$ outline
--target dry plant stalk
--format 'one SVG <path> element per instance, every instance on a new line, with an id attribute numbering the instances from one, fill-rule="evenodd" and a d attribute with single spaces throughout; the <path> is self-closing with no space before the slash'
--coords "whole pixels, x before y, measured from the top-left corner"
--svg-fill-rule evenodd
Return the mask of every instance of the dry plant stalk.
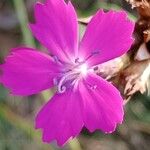
<path id="1" fill-rule="evenodd" d="M 121 81 L 124 81 L 124 96 L 129 99 L 130 99 L 133 94 L 139 91 L 140 92 L 143 94 L 144 93 L 147 91 L 148 93 L 148 88 L 149 84 L 148 82 L 150 75 L 150 0 L 126 0 L 131 4 L 132 8 L 136 7 L 137 12 L 139 16 L 135 26 L 134 35 L 135 41 L 130 50 L 128 55 L 130 59 L 130 64 L 127 68 L 122 71 L 121 75 Z"/>

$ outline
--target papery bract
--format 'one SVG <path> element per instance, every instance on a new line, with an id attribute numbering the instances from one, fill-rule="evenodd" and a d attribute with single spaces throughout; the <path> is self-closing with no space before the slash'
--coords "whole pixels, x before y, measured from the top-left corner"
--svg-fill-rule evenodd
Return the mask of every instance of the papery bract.
<path id="1" fill-rule="evenodd" d="M 49 88 L 53 86 L 57 86 L 57 91 L 50 101 L 46 104 L 38 114 L 36 118 L 36 128 L 41 128 L 43 131 L 43 141 L 50 142 L 55 139 L 59 145 L 63 145 L 67 140 L 78 135 L 84 126 L 92 132 L 98 129 L 106 133 L 114 132 L 116 125 L 122 123 L 123 119 L 123 101 L 118 90 L 114 86 L 95 74 L 93 70 L 94 66 L 120 56 L 127 52 L 133 42 L 132 33 L 135 25 L 127 19 L 127 14 L 123 11 L 116 12 L 116 11 L 103 12 L 103 10 L 99 10 L 91 20 L 80 43 L 78 41 L 78 30 L 77 15 L 71 2 L 66 3 L 62 0 L 47 0 L 45 4 L 39 3 L 35 4 L 35 12 L 36 24 L 30 24 L 30 28 L 35 36 L 44 46 L 48 48 L 50 55 L 38 51 L 34 49 L 22 47 L 18 48 L 12 50 L 10 55 L 5 59 L 5 63 L 0 66 L 2 72 L 0 80 L 14 95 L 28 95 L 35 94 L 41 91 Z"/>

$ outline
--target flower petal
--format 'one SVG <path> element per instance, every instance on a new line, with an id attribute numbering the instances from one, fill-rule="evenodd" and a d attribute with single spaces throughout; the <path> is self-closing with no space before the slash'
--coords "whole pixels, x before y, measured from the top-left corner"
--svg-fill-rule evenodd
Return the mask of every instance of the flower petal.
<path id="1" fill-rule="evenodd" d="M 62 94 L 55 94 L 53 98 L 46 104 L 38 114 L 36 118 L 36 128 L 42 128 L 43 132 L 43 141 L 48 143 L 52 141 L 52 140 L 56 140 L 58 144 L 58 145 L 62 146 L 67 140 L 78 135 L 80 132 L 83 126 L 82 112 L 82 101 L 80 96 L 77 90 L 72 90 L 70 89 L 68 90 Z"/>
<path id="2" fill-rule="evenodd" d="M 48 48 L 51 54 L 58 56 L 58 58 L 64 61 L 68 61 L 68 58 L 72 60 L 74 60 L 78 49 L 78 29 L 77 18 L 76 13 L 73 6 L 72 6 L 71 2 L 65 3 L 64 0 L 47 0 L 46 4 L 43 4 L 38 2 L 35 7 L 35 11 L 36 23 L 34 24 L 30 24 L 30 27 L 32 31 L 35 36 L 42 44 Z"/>
<path id="3" fill-rule="evenodd" d="M 106 81 L 100 77 L 96 75 L 92 74 L 89 74 L 84 81 L 80 83 L 79 90 L 82 95 L 81 95 L 83 100 L 84 110 L 83 109 L 84 113 L 83 119 L 84 118 L 84 126 L 92 132 L 96 130 L 97 129 L 99 129 L 106 133 L 110 133 L 114 131 L 116 127 L 117 123 L 122 123 L 123 119 L 123 101 L 118 90 L 111 84 Z"/>
<path id="4" fill-rule="evenodd" d="M 35 49 L 25 48 L 16 48 L 18 49 L 13 49 L 10 55 L 6 57 L 5 63 L 1 65 L 0 69 L 2 73 L 0 77 L 1 82 L 5 85 L 4 86 L 8 87 L 13 94 L 18 95 L 29 95 L 37 93 L 41 91 L 42 90 L 50 88 L 53 84 L 53 78 L 57 76 L 59 71 L 60 71 L 60 67 L 51 59 L 51 57 L 43 53 L 33 50 Z"/>
<path id="5" fill-rule="evenodd" d="M 92 132 L 97 129 L 99 129 L 105 132 L 109 133 L 114 131 L 116 127 L 117 123 L 122 123 L 123 117 L 123 101 L 117 89 L 109 83 L 105 81 L 100 77 L 94 74 L 90 74 L 84 79 L 79 81 L 77 86 L 75 86 L 73 90 L 71 88 L 66 91 L 62 94 L 55 94 L 53 98 L 46 104 L 38 114 L 36 118 L 36 128 L 41 128 L 43 131 L 43 141 L 48 143 L 54 140 L 61 146 L 65 144 L 67 140 L 74 137 L 79 134 L 83 126 L 87 128 Z M 90 87 L 94 87 L 97 86 L 95 89 Z"/>
<path id="6" fill-rule="evenodd" d="M 134 28 L 134 23 L 128 20 L 126 12 L 122 11 L 118 12 L 112 11 L 105 13 L 101 10 L 96 13 L 96 14 L 92 19 L 88 25 L 85 33 L 80 45 L 79 56 L 83 58 L 80 59 L 87 58 L 92 55 L 93 55 L 88 61 L 89 65 L 91 66 L 99 64 L 112 59 L 118 57 L 122 55 L 128 51 L 133 41 L 132 36 L 132 35 Z"/>

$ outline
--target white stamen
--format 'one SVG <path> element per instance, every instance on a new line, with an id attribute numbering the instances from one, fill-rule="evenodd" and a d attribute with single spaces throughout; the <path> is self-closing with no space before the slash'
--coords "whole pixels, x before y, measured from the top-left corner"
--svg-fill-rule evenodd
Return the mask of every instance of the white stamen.
<path id="1" fill-rule="evenodd" d="M 56 86 L 57 84 L 57 89 L 59 93 L 63 93 L 65 92 L 67 87 L 65 86 L 69 86 L 67 84 L 69 81 L 70 86 L 75 84 L 79 78 L 81 74 L 81 76 L 83 75 L 85 76 L 87 74 L 88 70 L 88 66 L 85 64 L 80 64 L 82 65 L 78 65 L 73 68 L 72 68 L 65 73 L 64 74 L 60 79 L 58 82 L 57 79 L 53 79 L 55 80 L 53 81 Z"/>
<path id="2" fill-rule="evenodd" d="M 64 93 L 66 90 L 66 86 L 64 85 L 66 81 L 72 80 L 76 78 L 76 72 L 73 72 L 69 71 L 71 72 L 66 73 L 60 80 L 58 84 L 58 92 L 60 93 Z"/>

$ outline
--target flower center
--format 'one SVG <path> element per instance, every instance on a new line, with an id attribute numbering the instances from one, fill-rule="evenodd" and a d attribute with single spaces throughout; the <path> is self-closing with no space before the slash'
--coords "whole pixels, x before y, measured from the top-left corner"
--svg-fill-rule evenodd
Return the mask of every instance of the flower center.
<path id="1" fill-rule="evenodd" d="M 92 57 L 100 53 L 98 52 L 100 51 L 95 51 L 97 52 L 90 53 L 92 54 L 88 56 L 84 61 L 80 61 L 80 59 L 79 58 L 75 59 L 75 64 L 69 65 L 68 70 L 67 68 L 65 72 L 62 72 L 61 76 L 57 78 L 54 78 L 54 83 L 57 87 L 58 94 L 59 93 L 63 93 L 65 92 L 67 88 L 74 86 L 82 77 L 86 76 L 90 68 L 87 65 L 86 61 L 90 59 Z M 58 60 L 56 56 L 55 58 L 54 58 L 57 63 L 61 63 L 62 65 L 62 62 Z"/>
<path id="2" fill-rule="evenodd" d="M 74 66 L 70 69 L 64 73 L 63 72 L 62 78 L 61 76 L 59 80 L 55 79 L 54 80 L 55 85 L 57 85 L 57 89 L 59 93 L 61 93 L 65 92 L 68 87 L 69 89 L 69 87 L 74 85 L 81 77 L 86 76 L 88 71 L 88 67 L 87 64 L 83 63 L 85 64 L 78 64 L 75 66 Z"/>
<path id="3" fill-rule="evenodd" d="M 79 68 L 79 72 L 83 75 L 86 75 L 88 70 L 88 68 L 86 64 L 82 64 Z"/>

